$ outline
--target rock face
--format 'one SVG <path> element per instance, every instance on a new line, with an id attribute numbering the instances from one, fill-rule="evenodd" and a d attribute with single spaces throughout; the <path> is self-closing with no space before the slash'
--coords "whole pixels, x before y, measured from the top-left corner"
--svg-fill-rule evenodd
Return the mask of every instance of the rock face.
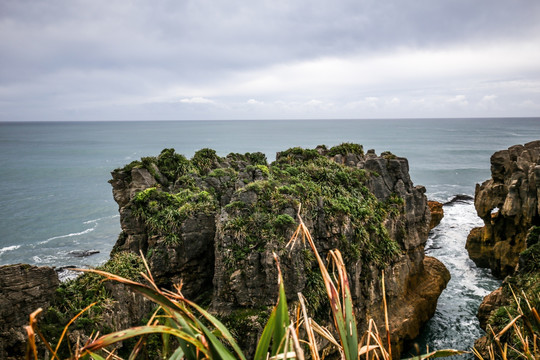
<path id="1" fill-rule="evenodd" d="M 421 326 L 433 315 L 438 297 L 449 279 L 449 273 L 439 261 L 424 256 L 424 248 L 430 228 L 430 213 L 424 187 L 412 185 L 407 160 L 386 152 L 378 157 L 372 149 L 365 154 L 359 145 L 344 144 L 330 149 L 323 146 L 310 150 L 294 148 L 277 154 L 276 161 L 269 166 L 263 154 L 230 154 L 224 158 L 218 157 L 212 150 L 202 149 L 190 161 L 168 148 L 155 158 L 147 158 L 112 172 L 113 195 L 119 205 L 122 231 L 114 251 L 127 250 L 145 252 L 155 279 L 163 287 L 182 281 L 184 296 L 201 300 L 210 299 L 212 310 L 226 318 L 234 313 L 236 317 L 247 309 L 266 309 L 274 305 L 277 294 L 277 272 L 272 253 L 279 255 L 288 297 L 294 302 L 298 291 L 307 297 L 312 312 L 326 316 L 322 283 L 312 255 L 303 246 L 285 247 L 296 226 L 297 213 L 301 203 L 301 214 L 323 258 L 330 249 L 340 248 L 347 264 L 360 330 L 366 330 L 368 318 L 373 318 L 384 332 L 380 275 L 384 269 L 394 354 L 398 357 L 404 341 L 413 339 L 419 332 Z M 250 335 L 242 345 L 249 349 L 256 337 Z M 252 326 L 254 332 L 261 326 Z"/>
<path id="2" fill-rule="evenodd" d="M 438 225 L 441 221 L 444 216 L 443 204 L 439 202 L 435 201 L 428 201 L 428 204 L 430 211 L 431 214 L 430 229 L 432 229 Z"/>
<path id="3" fill-rule="evenodd" d="M 495 276 L 503 277 L 512 273 L 518 263 L 519 253 L 526 248 L 525 240 L 528 229 L 532 226 L 540 224 L 540 140 L 521 145 L 515 145 L 506 150 L 498 151 L 491 156 L 491 170 L 492 178 L 477 186 L 475 193 L 475 207 L 478 214 L 484 221 L 484 228 L 474 229 L 468 237 L 466 246 L 471 258 L 478 266 L 489 267 Z"/>
<path id="4" fill-rule="evenodd" d="M 491 332 L 500 333 L 510 322 L 518 312 L 518 307 L 525 309 L 522 318 L 533 318 L 529 310 L 533 308 L 540 309 L 540 300 L 538 296 L 540 286 L 540 140 L 525 144 L 513 146 L 506 150 L 496 152 L 491 158 L 491 179 L 476 187 L 475 206 L 478 214 L 484 221 L 485 227 L 472 229 L 468 237 L 466 246 L 470 256 L 478 266 L 491 268 L 494 275 L 505 278 L 501 287 L 485 297 L 479 308 L 478 315 L 481 326 L 488 334 L 475 342 L 475 348 L 486 358 L 490 357 L 490 352 L 494 352 L 497 357 L 501 347 L 496 346 Z M 538 328 L 524 326 L 521 319 L 515 323 L 522 333 L 519 337 L 512 333 L 514 329 L 508 329 L 497 341 L 507 344 L 509 349 L 513 348 L 523 351 L 519 339 L 538 337 Z M 518 354 L 510 350 L 507 358 L 519 358 Z M 492 330 L 488 331 L 488 325 Z"/>
<path id="5" fill-rule="evenodd" d="M 29 314 L 40 308 L 46 309 L 49 305 L 59 282 L 56 272 L 51 268 L 17 264 L 0 266 L 0 359 L 19 359 L 23 357 L 26 349 L 27 336 L 24 326 L 29 324 Z"/>

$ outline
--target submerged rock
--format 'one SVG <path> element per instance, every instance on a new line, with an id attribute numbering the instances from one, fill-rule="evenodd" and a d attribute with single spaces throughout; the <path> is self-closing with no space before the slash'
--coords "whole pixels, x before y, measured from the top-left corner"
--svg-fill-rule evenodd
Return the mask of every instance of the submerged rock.
<path id="1" fill-rule="evenodd" d="M 468 195 L 464 194 L 459 194 L 455 196 L 450 200 L 442 205 L 451 205 L 455 203 L 468 203 L 474 200 L 474 198 Z"/>
<path id="2" fill-rule="evenodd" d="M 291 250 L 284 248 L 296 226 L 298 207 L 323 257 L 330 249 L 339 248 L 346 260 L 360 330 L 366 330 L 368 318 L 373 318 L 384 334 L 384 318 L 380 278 L 384 269 L 392 332 L 394 355 L 399 356 L 403 341 L 415 338 L 423 324 L 433 314 L 438 297 L 450 277 L 441 262 L 424 256 L 424 248 L 430 228 L 430 213 L 424 187 L 414 186 L 409 176 L 408 160 L 386 152 L 377 157 L 373 150 L 364 155 L 362 146 L 354 144 L 343 144 L 330 149 L 322 146 L 312 150 L 297 148 L 278 153 L 274 163 L 268 164 L 264 155 L 259 153 L 236 154 L 220 157 L 211 149 L 200 150 L 189 160 L 167 148 L 157 158 L 144 158 L 112 173 L 113 195 L 119 206 L 122 231 L 113 251 L 144 251 L 157 284 L 166 287 L 182 282 L 184 295 L 195 300 L 211 303 L 211 310 L 226 318 L 238 319 L 244 313 L 250 314 L 246 336 L 240 339 L 244 348 L 251 350 L 261 328 L 252 310 L 263 311 L 274 305 L 277 292 L 277 272 L 272 253 L 279 254 L 288 298 L 294 302 L 298 291 L 306 295 L 312 312 L 323 318 L 327 316 L 324 292 L 313 256 L 300 245 Z"/>
<path id="3" fill-rule="evenodd" d="M 69 254 L 75 257 L 87 257 L 96 254 L 97 254 L 101 251 L 95 250 L 72 250 L 74 251 L 70 251 Z"/>

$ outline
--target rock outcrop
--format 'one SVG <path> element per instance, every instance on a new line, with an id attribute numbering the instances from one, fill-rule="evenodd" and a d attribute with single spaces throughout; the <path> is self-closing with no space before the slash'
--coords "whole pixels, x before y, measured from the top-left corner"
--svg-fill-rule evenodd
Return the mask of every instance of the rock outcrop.
<path id="1" fill-rule="evenodd" d="M 516 321 L 517 328 L 522 332 L 519 337 L 512 333 L 514 328 L 507 329 L 496 341 L 508 345 L 508 358 L 517 358 L 521 356 L 513 350 L 526 351 L 519 339 L 539 337 L 536 316 L 532 309 L 539 309 L 540 274 L 540 140 L 521 145 L 515 145 L 506 150 L 496 152 L 491 158 L 491 179 L 476 187 L 475 204 L 478 215 L 483 219 L 485 227 L 472 229 L 468 237 L 466 246 L 470 256 L 478 266 L 490 268 L 495 276 L 505 277 L 502 287 L 485 297 L 479 308 L 478 315 L 481 326 L 488 334 L 475 342 L 476 350 L 486 358 L 499 353 L 500 347 L 496 346 L 492 334 L 501 332 L 519 313 L 521 318 Z"/>
<path id="2" fill-rule="evenodd" d="M 540 224 L 540 140 L 521 145 L 515 145 L 506 150 L 498 151 L 491 156 L 491 172 L 492 178 L 476 186 L 475 197 L 475 207 L 478 214 L 484 221 L 484 228 L 474 229 L 468 237 L 466 246 L 471 258 L 478 266 L 489 267 L 494 275 L 502 278 L 512 273 L 518 263 L 519 255 L 526 247 L 525 240 L 527 232 L 531 226 Z"/>
<path id="3" fill-rule="evenodd" d="M 0 266 L 0 359 L 19 359 L 23 357 L 26 350 L 27 334 L 24 326 L 29 324 L 29 315 L 39 308 L 46 309 L 50 304 L 59 282 L 58 277 L 54 269 L 47 267 L 40 267 L 22 264 Z"/>
<path id="4" fill-rule="evenodd" d="M 407 160 L 387 152 L 378 157 L 372 149 L 365 154 L 359 145 L 343 144 L 330 149 L 323 146 L 310 150 L 294 148 L 277 154 L 276 161 L 269 166 L 263 154 L 230 154 L 222 159 L 211 149 L 199 150 L 190 161 L 166 148 L 157 158 L 144 158 L 112 173 L 113 195 L 119 205 L 122 233 L 113 251 L 127 250 L 144 252 L 157 282 L 163 287 L 182 282 L 184 296 L 203 301 L 210 299 L 212 310 L 225 318 L 238 318 L 247 308 L 263 311 L 274 304 L 277 292 L 277 272 L 272 253 L 279 255 L 288 297 L 295 302 L 297 292 L 302 292 L 308 299 L 312 312 L 327 315 L 321 295 L 321 282 L 312 254 L 301 246 L 290 249 L 284 248 L 296 226 L 298 208 L 311 232 L 320 253 L 324 256 L 329 249 L 339 248 L 344 255 L 347 264 L 360 330 L 366 329 L 368 319 L 373 318 L 379 325 L 383 324 L 381 273 L 384 269 L 392 330 L 394 354 L 399 355 L 403 341 L 413 339 L 424 322 L 434 314 L 437 298 L 449 279 L 449 273 L 439 261 L 424 256 L 424 247 L 430 227 L 430 213 L 424 187 L 414 186 L 410 178 Z M 249 348 L 257 336 L 245 335 L 243 346 Z M 256 332 L 260 327 L 250 310 L 251 330 Z"/>
<path id="5" fill-rule="evenodd" d="M 439 202 L 435 201 L 428 201 L 428 207 L 429 205 L 431 215 L 430 228 L 431 229 L 435 228 L 441 221 L 444 216 L 443 204 Z"/>
<path id="6" fill-rule="evenodd" d="M 527 232 L 526 239 L 527 249 L 519 254 L 518 266 L 513 274 L 505 278 L 501 287 L 485 297 L 479 308 L 477 316 L 481 327 L 488 333 L 476 341 L 475 346 L 476 350 L 486 358 L 490 357 L 489 352 L 499 353 L 501 348 L 495 345 L 493 333 L 498 334 L 513 320 L 519 315 L 522 319 L 517 319 L 516 326 L 497 339 L 504 344 L 507 343 L 510 350 L 506 355 L 509 360 L 522 357 L 512 349 L 517 349 L 523 353 L 528 346 L 519 339 L 532 339 L 540 337 L 540 322 L 538 318 L 538 309 L 540 309 L 540 299 L 538 295 L 540 291 L 540 226 L 534 226 Z M 520 329 L 521 334 L 517 336 L 513 333 L 515 329 Z M 530 357 L 538 357 L 538 352 Z"/>

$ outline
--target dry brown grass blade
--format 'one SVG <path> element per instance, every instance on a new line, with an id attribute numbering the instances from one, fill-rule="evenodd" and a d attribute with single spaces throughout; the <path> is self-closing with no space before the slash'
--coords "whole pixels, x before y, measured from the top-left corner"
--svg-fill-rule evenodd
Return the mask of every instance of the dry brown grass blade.
<path id="1" fill-rule="evenodd" d="M 130 355 L 128 360 L 133 360 L 135 359 L 142 348 L 143 342 L 145 338 L 146 337 L 140 337 Z M 150 319 L 148 320 L 147 325 L 152 325 L 157 315 L 157 314 L 162 308 L 163 307 L 159 306 L 158 307 L 153 313 Z M 157 323 L 157 319 L 155 323 L 156 325 Z"/>
<path id="2" fill-rule="evenodd" d="M 42 334 L 37 326 L 37 316 L 43 311 L 42 308 L 39 308 L 30 315 L 29 326 L 25 327 L 27 331 L 29 337 L 29 341 L 28 345 L 30 346 L 33 353 L 35 354 L 37 360 L 37 348 L 35 342 L 35 335 L 36 333 L 43 342 L 50 354 L 53 354 L 53 358 L 58 359 L 49 343 Z M 29 359 L 29 353 L 27 353 L 27 359 Z"/>
<path id="3" fill-rule="evenodd" d="M 70 325 L 79 317 L 85 312 L 92 307 L 98 303 L 94 302 L 82 310 L 68 322 L 68 323 L 64 328 L 53 354 L 54 355 L 52 356 L 57 358 L 57 354 L 61 344 L 67 332 Z"/>
<path id="4" fill-rule="evenodd" d="M 319 266 L 325 286 L 331 307 L 333 311 L 338 311 L 342 308 L 337 289 L 332 281 L 329 273 L 317 250 L 314 242 L 309 231 L 305 225 L 300 215 L 298 215 L 300 223 L 295 234 L 297 238 L 299 234 L 302 234 L 303 239 L 307 239 L 309 244 L 312 249 Z M 339 326 L 336 322 L 336 329 Z"/>
<path id="5" fill-rule="evenodd" d="M 521 310 L 520 302 L 517 297 L 515 293 L 511 284 L 508 284 L 509 287 L 511 291 L 516 304 L 517 308 L 519 314 L 522 315 L 524 314 L 522 308 Z"/>
<path id="6" fill-rule="evenodd" d="M 32 358 L 32 354 L 35 360 L 38 360 L 37 347 L 36 348 L 35 338 L 35 334 L 32 327 L 29 325 L 25 326 L 25 327 L 27 334 L 28 341 L 26 355 L 25 359 L 29 360 Z"/>
<path id="7" fill-rule="evenodd" d="M 304 296 L 300 293 L 298 293 L 298 296 L 302 313 L 304 319 L 304 323 L 308 340 L 309 347 L 311 355 L 313 360 L 318 360 L 320 359 L 318 351 L 318 348 L 314 334 L 313 328 L 311 325 L 311 320 L 308 316 Z"/>
<path id="8" fill-rule="evenodd" d="M 289 328 L 294 349 L 296 354 L 296 358 L 299 360 L 303 360 L 305 359 L 303 350 L 300 344 L 299 338 L 293 323 L 289 326 Z"/>
<path id="9" fill-rule="evenodd" d="M 38 359 L 37 348 L 35 341 L 35 333 L 34 329 L 37 322 L 37 315 L 43 311 L 43 308 L 39 308 L 29 315 L 29 325 L 25 326 L 27 332 L 28 338 L 28 343 L 26 357 L 27 360 L 30 360 L 32 354 L 36 360 Z"/>
<path id="10" fill-rule="evenodd" d="M 366 342 L 365 346 L 367 350 L 366 355 L 366 359 L 369 359 L 369 354 L 371 346 L 371 341 L 373 332 L 373 328 L 374 328 L 377 336 L 378 338 L 378 335 L 377 328 L 373 319 L 369 319 L 368 328 L 367 332 L 363 335 L 361 340 L 358 345 L 359 347 L 359 354 L 362 347 L 362 343 Z"/>
<path id="11" fill-rule="evenodd" d="M 385 281 L 385 277 L 384 270 L 382 270 L 382 285 L 384 313 L 385 319 L 385 327 L 387 338 L 387 344 L 388 348 L 389 358 L 392 359 L 392 354 L 391 343 L 389 325 L 388 312 L 386 298 Z"/>
<path id="12" fill-rule="evenodd" d="M 519 315 L 516 317 L 509 323 L 496 335 L 495 336 L 495 337 L 498 341 L 501 337 L 503 335 L 511 328 L 512 328 L 515 323 L 518 319 L 522 317 L 522 315 Z"/>
<path id="13" fill-rule="evenodd" d="M 379 346 L 375 345 L 363 345 L 359 350 L 358 355 L 360 356 L 368 354 L 371 351 L 379 349 Z"/>
<path id="14" fill-rule="evenodd" d="M 324 338 L 338 348 L 339 351 L 342 352 L 342 348 L 338 341 L 335 339 L 329 330 L 321 326 L 311 319 L 310 320 L 310 326 L 313 328 L 314 332 L 315 332 Z"/>
<path id="15" fill-rule="evenodd" d="M 538 337 L 535 333 L 533 336 L 533 354 L 540 358 L 540 349 L 537 348 L 537 343 Z"/>
<path id="16" fill-rule="evenodd" d="M 144 265 L 147 272 L 147 274 L 145 274 L 141 272 L 141 275 L 147 279 L 153 286 L 156 290 L 159 290 L 156 285 L 151 272 L 148 264 L 142 251 L 143 250 L 139 250 L 140 256 L 142 260 Z"/>
<path id="17" fill-rule="evenodd" d="M 493 327 L 492 329 L 491 325 L 488 325 L 488 328 L 491 332 L 493 336 L 493 338 L 499 349 L 502 355 L 503 351 L 503 348 L 501 343 L 499 339 L 495 333 Z M 493 352 L 495 351 L 492 348 Z"/>
<path id="18" fill-rule="evenodd" d="M 483 356 L 480 353 L 477 349 L 473 347 L 472 349 L 472 353 L 480 360 L 484 360 Z"/>
<path id="19" fill-rule="evenodd" d="M 98 274 L 104 277 L 105 279 L 103 280 L 113 280 L 122 283 L 127 284 L 138 285 L 140 284 L 136 282 L 117 275 L 106 272 L 101 270 L 93 269 L 82 269 L 79 268 L 75 269 L 70 269 L 74 271 L 93 273 Z"/>

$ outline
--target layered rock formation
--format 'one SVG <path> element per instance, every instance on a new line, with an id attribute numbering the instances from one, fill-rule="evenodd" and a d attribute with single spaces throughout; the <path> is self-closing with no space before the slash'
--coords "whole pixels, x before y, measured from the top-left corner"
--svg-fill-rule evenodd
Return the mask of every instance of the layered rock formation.
<path id="1" fill-rule="evenodd" d="M 535 141 L 522 145 L 516 145 L 504 150 L 494 153 L 491 158 L 491 170 L 492 178 L 477 186 L 475 194 L 475 207 L 478 214 L 483 220 L 485 225 L 481 228 L 473 229 L 468 237 L 466 246 L 470 257 L 478 266 L 490 268 L 495 276 L 502 277 L 512 274 L 518 262 L 519 255 L 526 247 L 525 240 L 527 232 L 531 226 L 540 224 L 540 141 Z"/>
<path id="2" fill-rule="evenodd" d="M 403 341 L 412 339 L 418 334 L 420 327 L 434 312 L 437 299 L 449 278 L 448 272 L 439 261 L 424 256 L 424 247 L 430 227 L 430 214 L 423 186 L 414 186 L 410 179 L 407 160 L 386 152 L 378 157 L 372 149 L 365 154 L 359 145 L 344 144 L 330 149 L 323 146 L 313 150 L 294 148 L 277 154 L 277 160 L 269 166 L 263 154 L 230 154 L 224 158 L 218 157 L 214 151 L 206 149 L 197 152 L 190 161 L 168 148 L 155 158 L 144 158 L 112 173 L 113 195 L 119 205 L 122 231 L 114 250 L 144 251 L 155 279 L 162 287 L 182 282 L 184 295 L 202 301 L 210 300 L 212 309 L 226 318 L 238 318 L 243 314 L 249 314 L 251 331 L 261 329 L 257 315 L 274 304 L 277 292 L 277 270 L 272 258 L 272 251 L 279 255 L 288 297 L 295 302 L 297 292 L 302 292 L 309 300 L 311 311 L 323 318 L 327 315 L 321 279 L 311 253 L 301 245 L 292 249 L 284 247 L 295 229 L 298 208 L 322 255 L 332 248 L 340 248 L 346 260 L 360 328 L 365 330 L 368 318 L 374 318 L 379 325 L 383 324 L 381 273 L 384 269 L 395 354 L 399 355 Z M 246 333 L 244 344 L 248 348 L 256 336 Z"/>
<path id="3" fill-rule="evenodd" d="M 39 308 L 46 309 L 50 304 L 59 282 L 56 272 L 51 268 L 17 264 L 0 266 L 0 359 L 19 359 L 23 357 L 26 350 L 27 334 L 23 326 L 29 324 L 29 315 Z"/>
<path id="4" fill-rule="evenodd" d="M 443 204 L 439 202 L 435 201 L 428 201 L 428 205 L 430 209 L 431 216 L 430 225 L 430 229 L 432 229 L 438 225 L 441 221 L 444 216 Z"/>
<path id="5" fill-rule="evenodd" d="M 517 359 L 522 358 L 521 354 L 517 353 L 512 349 L 516 349 L 523 353 L 527 351 L 520 338 L 529 341 L 540 337 L 540 320 L 537 315 L 540 308 L 540 268 L 540 226 L 533 226 L 526 234 L 526 250 L 520 253 L 518 264 L 514 273 L 510 276 L 506 277 L 501 287 L 485 297 L 478 310 L 478 318 L 481 326 L 487 334 L 475 342 L 475 348 L 487 359 L 490 352 L 500 353 L 500 348 L 496 345 L 492 334 L 501 332 L 513 320 L 518 316 L 522 319 L 517 319 L 516 326 L 496 340 L 508 344 L 509 352 L 505 355 L 509 359 Z M 530 357 L 538 357 L 538 350 L 535 355 L 533 349 L 527 349 L 533 353 Z M 520 336 L 516 336 L 514 329 L 520 329 Z M 493 330 L 488 329 L 488 325 Z"/>
<path id="6" fill-rule="evenodd" d="M 487 359 L 490 352 L 499 353 L 500 347 L 495 345 L 492 333 L 499 333 L 519 314 L 521 318 L 515 323 L 522 333 L 518 338 L 511 328 L 496 340 L 508 346 L 507 359 L 522 357 L 512 349 L 524 350 L 518 339 L 532 339 L 540 335 L 538 322 L 532 308 L 540 308 L 540 248 L 540 140 L 521 145 L 516 145 L 491 155 L 491 179 L 476 187 L 475 206 L 478 214 L 484 221 L 485 227 L 472 229 L 468 237 L 466 246 L 470 256 L 478 266 L 490 268 L 495 276 L 506 277 L 503 286 L 484 298 L 478 312 L 481 327 L 487 331 L 487 335 L 475 341 L 475 348 Z"/>

